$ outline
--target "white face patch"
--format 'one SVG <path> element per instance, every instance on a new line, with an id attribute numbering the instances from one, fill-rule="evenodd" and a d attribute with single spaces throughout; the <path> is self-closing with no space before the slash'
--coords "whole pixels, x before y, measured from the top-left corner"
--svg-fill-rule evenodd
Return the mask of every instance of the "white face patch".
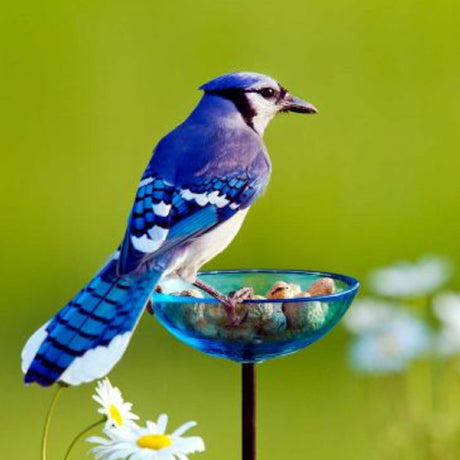
<path id="1" fill-rule="evenodd" d="M 268 124 L 274 117 L 278 113 L 279 109 L 277 104 L 277 100 L 274 98 L 267 99 L 260 94 L 256 92 L 247 92 L 246 97 L 249 103 L 256 114 L 252 119 L 252 124 L 255 130 L 262 136 Z"/>

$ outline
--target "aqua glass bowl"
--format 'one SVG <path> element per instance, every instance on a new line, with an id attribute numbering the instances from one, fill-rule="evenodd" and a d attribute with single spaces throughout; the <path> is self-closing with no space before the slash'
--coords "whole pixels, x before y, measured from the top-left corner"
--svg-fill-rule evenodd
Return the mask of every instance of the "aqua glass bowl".
<path id="1" fill-rule="evenodd" d="M 174 278 L 161 283 L 162 293 L 153 294 L 153 307 L 155 316 L 162 325 L 177 338 L 193 348 L 210 355 L 226 358 L 243 363 L 254 363 L 293 353 L 311 344 L 321 338 L 337 324 L 352 302 L 359 288 L 359 282 L 352 277 L 332 273 L 297 270 L 230 270 L 200 272 L 197 277 L 223 294 L 227 294 L 242 287 L 253 287 L 256 294 L 263 294 L 277 281 L 299 284 L 304 292 L 317 280 L 326 277 L 334 279 L 336 290 L 333 294 L 314 297 L 302 297 L 279 299 L 249 300 L 242 302 L 237 308 L 237 312 L 243 319 L 239 325 L 232 325 L 221 303 L 212 297 L 196 298 L 170 294 L 194 287 L 180 279 Z"/>

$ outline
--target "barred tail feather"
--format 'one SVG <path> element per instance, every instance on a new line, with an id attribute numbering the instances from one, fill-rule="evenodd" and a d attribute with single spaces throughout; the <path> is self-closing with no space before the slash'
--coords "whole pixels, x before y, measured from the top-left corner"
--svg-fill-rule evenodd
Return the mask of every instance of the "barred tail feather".
<path id="1" fill-rule="evenodd" d="M 150 273 L 120 277 L 116 270 L 116 261 L 112 260 L 103 268 L 99 274 L 47 323 L 35 332 L 26 343 L 22 353 L 22 369 L 25 375 L 24 379 L 26 383 L 36 382 L 43 386 L 48 386 L 58 381 L 71 385 L 77 385 L 105 376 L 119 360 L 125 351 L 145 305 L 156 283 L 160 277 L 161 273 Z"/>

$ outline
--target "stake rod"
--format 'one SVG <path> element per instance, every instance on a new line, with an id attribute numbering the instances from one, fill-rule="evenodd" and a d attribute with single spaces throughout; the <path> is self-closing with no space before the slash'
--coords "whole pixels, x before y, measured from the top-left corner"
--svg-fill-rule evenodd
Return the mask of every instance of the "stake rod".
<path id="1" fill-rule="evenodd" d="M 256 377 L 255 364 L 251 363 L 242 364 L 242 460 L 256 460 Z"/>

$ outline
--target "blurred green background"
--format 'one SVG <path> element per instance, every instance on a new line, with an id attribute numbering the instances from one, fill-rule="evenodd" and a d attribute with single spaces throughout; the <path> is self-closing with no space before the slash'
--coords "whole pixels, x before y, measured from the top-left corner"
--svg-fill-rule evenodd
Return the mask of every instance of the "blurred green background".
<path id="1" fill-rule="evenodd" d="M 158 139 L 186 117 L 201 95 L 195 88 L 216 75 L 233 70 L 253 70 L 273 75 L 295 94 L 312 102 L 321 110 L 316 117 L 279 116 L 264 136 L 274 165 L 270 187 L 251 212 L 242 231 L 228 250 L 210 264 L 208 268 L 273 267 L 327 269 L 363 277 L 370 268 L 401 258 L 414 258 L 425 252 L 446 255 L 460 263 L 458 206 L 460 195 L 458 181 L 459 157 L 460 4 L 453 0 L 377 0 L 283 1 L 71 1 L 5 2 L 0 17 L 1 68 L 0 72 L 2 181 L 2 318 L 1 322 L 2 378 L 2 458 L 38 459 L 41 428 L 52 391 L 23 385 L 19 364 L 20 351 L 27 337 L 59 308 L 90 278 L 121 239 L 136 185 Z M 373 454 L 359 381 L 348 368 L 344 355 L 346 336 L 340 328 L 307 351 L 259 366 L 260 459 L 371 459 Z M 202 355 L 175 341 L 149 317 L 143 320 L 124 359 L 110 376 L 142 416 L 153 418 L 161 411 L 170 413 L 173 425 L 196 419 L 209 450 L 198 458 L 238 459 L 240 455 L 239 420 L 239 366 Z M 62 398 L 51 430 L 50 459 L 62 458 L 62 452 L 76 431 L 95 419 L 95 406 L 89 399 L 92 385 L 69 390 Z M 81 444 L 79 458 L 88 447 Z"/>

